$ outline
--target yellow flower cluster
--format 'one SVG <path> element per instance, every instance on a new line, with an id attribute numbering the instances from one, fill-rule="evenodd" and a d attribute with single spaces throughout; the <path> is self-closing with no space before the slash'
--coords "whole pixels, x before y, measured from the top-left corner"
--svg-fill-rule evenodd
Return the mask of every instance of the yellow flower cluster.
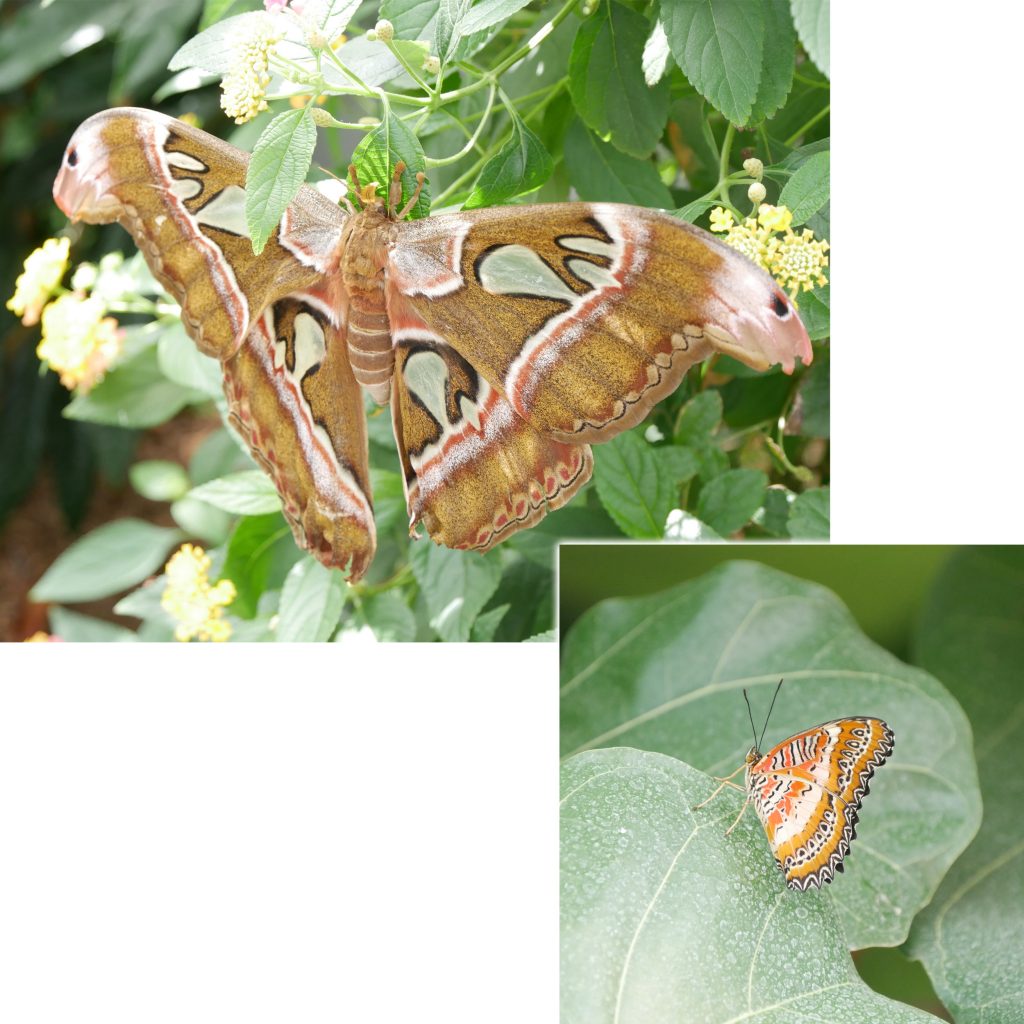
<path id="1" fill-rule="evenodd" d="M 271 17 L 264 17 L 247 22 L 247 31 L 236 40 L 234 46 L 234 63 L 222 81 L 221 105 L 227 115 L 233 118 L 237 124 L 243 124 L 268 108 L 265 93 L 270 80 L 268 71 L 270 51 L 283 36 Z"/>
<path id="2" fill-rule="evenodd" d="M 771 273 L 783 288 L 787 289 L 794 302 L 799 291 L 826 284 L 828 280 L 823 271 L 829 264 L 828 254 L 829 244 L 826 240 L 816 240 L 812 231 L 806 228 L 798 235 L 792 231 L 792 213 L 784 206 L 760 204 L 757 217 L 749 217 L 737 224 L 730 211 L 717 206 L 710 213 L 711 230 L 724 235 L 723 241 Z"/>
<path id="3" fill-rule="evenodd" d="M 84 297 L 78 293 L 69 293 L 59 297 L 45 307 L 42 313 L 42 339 L 36 349 L 39 358 L 59 374 L 61 382 L 68 390 L 77 389 L 84 393 L 91 389 L 104 375 L 121 350 L 123 333 L 114 318 L 105 316 L 105 304 L 97 297 Z"/>
<path id="4" fill-rule="evenodd" d="M 44 306 L 61 281 L 68 265 L 70 241 L 67 237 L 58 239 L 47 239 L 42 246 L 31 253 L 25 260 L 23 273 L 17 278 L 15 293 L 6 303 L 7 308 L 22 318 L 22 323 L 28 327 L 38 323 Z"/>
<path id="5" fill-rule="evenodd" d="M 175 638 L 183 642 L 195 639 L 202 641 L 226 641 L 231 635 L 231 623 L 222 618 L 224 607 L 232 602 L 236 595 L 236 588 L 230 580 L 222 580 L 211 587 L 208 576 L 211 560 L 202 548 L 186 543 L 170 558 L 165 567 L 166 585 L 160 604 L 176 621 Z"/>

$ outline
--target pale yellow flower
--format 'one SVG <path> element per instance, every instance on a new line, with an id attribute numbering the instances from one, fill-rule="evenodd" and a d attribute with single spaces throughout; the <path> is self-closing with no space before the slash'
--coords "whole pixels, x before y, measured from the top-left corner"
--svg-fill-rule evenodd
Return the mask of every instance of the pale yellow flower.
<path id="1" fill-rule="evenodd" d="M 710 214 L 710 230 L 713 232 L 726 232 L 732 228 L 734 224 L 734 220 L 731 212 L 721 207 L 714 207 Z"/>
<path id="2" fill-rule="evenodd" d="M 814 239 L 813 231 L 805 228 L 799 236 L 792 231 L 792 212 L 786 207 L 761 204 L 756 218 L 748 217 L 738 224 L 733 222 L 732 214 L 720 207 L 711 211 L 711 227 L 713 231 L 724 232 L 723 241 L 772 274 L 795 302 L 798 292 L 829 283 L 823 271 L 828 265 L 828 241 Z"/>
<path id="3" fill-rule="evenodd" d="M 761 204 L 758 213 L 758 222 L 769 231 L 785 231 L 789 229 L 792 223 L 792 212 L 785 206 L 778 207 L 767 204 Z"/>
<path id="4" fill-rule="evenodd" d="M 826 241 L 814 239 L 813 232 L 805 228 L 799 236 L 790 231 L 781 239 L 776 240 L 771 248 L 769 269 L 782 287 L 788 289 L 793 298 L 802 288 L 805 292 L 828 282 L 823 270 L 829 263 L 827 252 L 830 244 Z"/>
<path id="5" fill-rule="evenodd" d="M 175 638 L 184 642 L 193 639 L 218 642 L 227 640 L 231 634 L 231 623 L 223 618 L 224 607 L 230 604 L 236 596 L 236 588 L 230 580 L 222 580 L 211 586 L 208 576 L 211 560 L 202 548 L 186 543 L 170 558 L 165 567 L 166 585 L 160 604 L 176 621 Z"/>
<path id="6" fill-rule="evenodd" d="M 70 243 L 69 238 L 51 239 L 46 240 L 42 246 L 31 253 L 24 262 L 24 272 L 17 278 L 15 294 L 6 303 L 7 308 L 22 318 L 22 323 L 29 327 L 38 322 L 44 305 L 59 284 L 67 268 Z"/>
<path id="7" fill-rule="evenodd" d="M 121 350 L 123 332 L 114 318 L 104 316 L 106 306 L 96 297 L 84 298 L 77 294 L 66 294 L 58 298 L 45 307 L 42 314 L 42 339 L 37 347 L 37 356 L 60 375 L 61 383 L 70 390 L 77 389 L 85 393 L 101 379 Z"/>
<path id="8" fill-rule="evenodd" d="M 265 93 L 270 80 L 268 70 L 270 52 L 283 35 L 271 17 L 264 17 L 247 22 L 246 31 L 234 41 L 234 63 L 222 81 L 221 105 L 225 112 L 239 124 L 245 123 L 268 108 Z"/>

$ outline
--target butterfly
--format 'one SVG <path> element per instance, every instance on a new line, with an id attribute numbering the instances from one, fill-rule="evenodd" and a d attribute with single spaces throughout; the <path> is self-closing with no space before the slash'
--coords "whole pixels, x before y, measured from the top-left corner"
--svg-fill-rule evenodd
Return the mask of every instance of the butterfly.
<path id="1" fill-rule="evenodd" d="M 765 729 L 758 740 L 747 693 L 743 691 L 756 741 L 740 767 L 728 777 L 715 777 L 720 784 L 711 796 L 693 809 L 703 807 L 728 785 L 746 792 L 743 807 L 726 834 L 734 830 L 751 802 L 760 818 L 776 861 L 790 889 L 801 891 L 828 883 L 840 871 L 855 835 L 859 811 L 874 771 L 890 756 L 894 746 L 894 733 L 884 721 L 870 717 L 849 717 L 828 722 L 790 737 L 762 756 L 759 748 Z M 740 771 L 745 771 L 745 787 L 730 781 Z M 769 716 L 782 683 L 781 679 L 769 710 Z"/>
<path id="2" fill-rule="evenodd" d="M 484 551 L 569 501 L 592 474 L 591 444 L 606 441 L 642 420 L 654 404 L 675 390 L 689 367 L 718 351 L 761 371 L 778 362 L 787 373 L 813 357 L 810 342 L 790 299 L 765 272 L 706 232 L 662 212 L 611 203 L 576 203 L 479 209 L 406 221 L 419 192 L 400 210 L 405 169 L 397 166 L 386 199 L 377 198 L 376 184 L 358 187 L 348 212 L 309 185 L 302 187 L 260 255 L 254 255 L 245 216 L 247 153 L 191 126 L 148 109 L 118 108 L 95 114 L 75 130 L 54 185 L 54 201 L 73 220 L 120 223 L 130 232 L 155 276 L 180 303 L 183 325 L 201 351 L 220 360 L 231 422 L 275 484 L 296 540 L 325 564 L 347 570 L 353 582 L 366 573 L 375 542 L 362 388 L 379 404 L 389 403 L 403 474 L 411 535 L 421 522 L 434 540 L 449 547 Z"/>

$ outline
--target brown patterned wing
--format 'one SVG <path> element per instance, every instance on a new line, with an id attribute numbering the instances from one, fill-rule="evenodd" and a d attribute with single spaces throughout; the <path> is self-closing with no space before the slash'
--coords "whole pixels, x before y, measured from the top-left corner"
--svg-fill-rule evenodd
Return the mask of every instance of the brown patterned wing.
<path id="1" fill-rule="evenodd" d="M 506 396 L 517 413 L 546 435 L 579 443 L 605 441 L 640 421 L 655 403 L 676 389 L 688 367 L 716 352 L 727 353 L 758 370 L 779 362 L 790 373 L 798 356 L 806 365 L 812 357 L 809 339 L 788 297 L 762 269 L 702 230 L 663 213 L 624 205 L 583 203 L 496 208 L 435 217 L 401 225 L 388 257 L 389 313 L 393 333 L 422 319 Z"/>
<path id="2" fill-rule="evenodd" d="M 118 221 L 131 232 L 155 275 L 181 303 L 183 324 L 201 350 L 221 360 L 232 421 L 276 485 L 296 539 L 326 565 L 348 569 L 353 581 L 366 571 L 376 546 L 368 476 L 367 438 L 361 393 L 354 379 L 345 347 L 347 300 L 338 271 L 345 220 L 340 210 L 314 190 L 304 187 L 259 257 L 253 254 L 244 218 L 246 154 L 203 132 L 152 111 L 125 108 L 102 112 L 82 123 L 68 145 L 54 189 L 55 201 L 70 218 L 96 222 Z"/>
<path id="3" fill-rule="evenodd" d="M 120 222 L 132 235 L 154 274 L 182 306 L 183 325 L 202 351 L 223 360 L 238 347 L 265 308 L 281 297 L 304 289 L 337 270 L 345 214 L 314 189 L 304 186 L 286 214 L 281 226 L 258 257 L 254 256 L 244 216 L 247 154 L 202 131 L 154 111 L 134 108 L 116 108 L 93 115 L 76 130 L 67 148 L 53 189 L 56 203 L 72 219 L 95 223 Z"/>
<path id="4" fill-rule="evenodd" d="M 411 529 L 421 520 L 434 541 L 453 548 L 486 550 L 519 530 L 536 524 L 547 512 L 566 503 L 589 478 L 593 467 L 589 446 L 562 442 L 541 434 L 515 413 L 506 400 L 452 347 L 424 324 L 408 325 L 395 336 L 396 360 L 392 406 L 394 429 L 402 461 Z"/>
<path id="5" fill-rule="evenodd" d="M 367 434 L 361 392 L 350 367 L 343 339 L 325 315 L 302 294 L 276 302 L 250 330 L 243 344 L 223 365 L 232 423 L 247 441 L 257 462 L 272 477 L 282 499 L 283 510 L 298 543 L 328 566 L 348 570 L 352 582 L 363 577 L 376 549 L 369 479 Z"/>

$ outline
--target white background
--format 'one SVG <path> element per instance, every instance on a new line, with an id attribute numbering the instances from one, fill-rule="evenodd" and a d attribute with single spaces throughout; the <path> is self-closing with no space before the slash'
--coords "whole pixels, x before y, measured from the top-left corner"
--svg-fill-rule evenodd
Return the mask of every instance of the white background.
<path id="1" fill-rule="evenodd" d="M 510 647 L 126 648 L 37 645 L 0 649 L 0 1018 L 7 1022 L 355 1021 L 536 1022 L 557 1020 L 557 666 L 552 644 Z M 888 3 L 836 4 L 832 27 L 835 131 L 833 170 L 833 539 L 842 542 L 1017 541 L 1022 539 L 1019 460 L 1024 378 L 1019 300 L 1023 293 L 1020 39 L 1001 4 L 943 5 Z"/>

